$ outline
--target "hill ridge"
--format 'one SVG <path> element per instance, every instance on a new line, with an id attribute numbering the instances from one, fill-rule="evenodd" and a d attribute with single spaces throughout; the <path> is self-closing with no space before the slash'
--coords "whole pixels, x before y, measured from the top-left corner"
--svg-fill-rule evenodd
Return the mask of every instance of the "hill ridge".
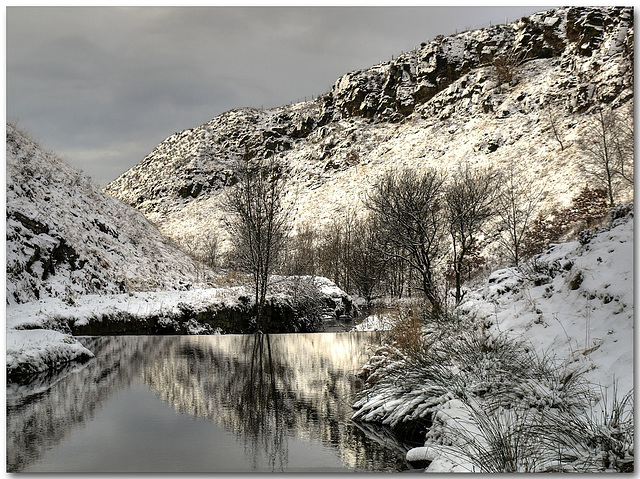
<path id="1" fill-rule="evenodd" d="M 536 13 L 512 23 L 440 37 L 392 60 L 341 75 L 328 93 L 310 101 L 270 109 L 240 108 L 223 113 L 202 125 L 175 133 L 162 142 L 142 161 L 105 187 L 104 191 L 139 209 L 165 233 L 185 247 L 195 250 L 201 249 L 207 235 L 216 234 L 225 239 L 217 196 L 235 181 L 234 162 L 247 152 L 256 159 L 277 156 L 287 167 L 298 204 L 295 227 L 312 220 L 324 225 L 357 205 L 358 198 L 383 170 L 405 165 L 449 168 L 462 161 L 474 164 L 492 163 L 500 167 L 515 159 L 531 158 L 531 164 L 522 164 L 522 174 L 531 174 L 548 183 L 554 200 L 543 206 L 566 203 L 588 180 L 576 167 L 582 153 L 575 145 L 594 106 L 602 103 L 616 108 L 633 103 L 633 7 L 564 7 Z M 559 151 L 546 123 L 547 110 L 559 117 L 557 125 L 569 146 L 565 151 Z M 540 176 L 548 171 L 553 175 L 543 180 Z"/>

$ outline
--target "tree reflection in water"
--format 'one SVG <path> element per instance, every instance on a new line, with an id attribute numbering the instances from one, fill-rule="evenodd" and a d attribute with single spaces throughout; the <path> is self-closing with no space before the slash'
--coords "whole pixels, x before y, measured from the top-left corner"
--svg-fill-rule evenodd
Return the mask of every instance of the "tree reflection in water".
<path id="1" fill-rule="evenodd" d="M 244 448 L 245 455 L 237 455 L 246 465 L 260 471 L 290 470 L 289 465 L 301 460 L 298 454 L 320 448 L 338 456 L 345 468 L 362 471 L 397 471 L 406 467 L 403 448 L 381 446 L 381 441 L 368 431 L 361 430 L 351 422 L 352 408 L 359 381 L 355 374 L 370 355 L 370 347 L 378 343 L 379 337 L 370 333 L 310 333 L 306 334 L 83 338 L 97 355 L 83 369 L 55 379 L 55 384 L 35 383 L 30 387 L 8 387 L 7 422 L 7 469 L 13 473 L 22 470 L 84 423 L 90 422 L 96 411 L 109 402 L 116 392 L 127 390 L 139 380 L 175 410 L 193 417 L 206 419 L 234 435 Z M 211 472 L 217 472 L 213 462 Z"/>
<path id="2" fill-rule="evenodd" d="M 257 468 L 259 455 L 264 453 L 268 461 L 269 467 L 272 471 L 284 471 L 288 461 L 288 451 L 285 433 L 287 429 L 285 409 L 289 403 L 282 388 L 276 388 L 276 373 L 273 360 L 269 335 L 258 332 L 252 336 L 246 338 L 245 351 L 251 350 L 249 375 L 245 377 L 242 388 L 242 393 L 237 404 L 236 412 L 240 421 L 244 426 L 244 432 L 246 453 L 254 460 L 254 468 Z M 284 377 L 281 370 L 277 377 Z"/>
<path id="3" fill-rule="evenodd" d="M 282 470 L 287 468 L 289 449 L 288 439 L 295 438 L 332 447 L 347 468 L 357 470 L 396 471 L 407 468 L 403 453 L 396 446 L 383 445 L 368 432 L 357 427 L 349 420 L 359 381 L 355 374 L 371 353 L 369 348 L 380 340 L 372 333 L 307 333 L 303 334 L 196 336 L 183 337 L 143 370 L 143 379 L 152 390 L 179 411 L 211 420 L 240 439 L 246 449 L 246 459 L 257 470 Z"/>

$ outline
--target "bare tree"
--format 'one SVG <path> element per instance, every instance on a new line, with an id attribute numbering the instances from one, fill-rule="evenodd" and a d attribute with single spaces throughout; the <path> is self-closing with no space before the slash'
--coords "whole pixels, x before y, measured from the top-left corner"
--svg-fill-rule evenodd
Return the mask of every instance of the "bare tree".
<path id="1" fill-rule="evenodd" d="M 466 260 L 488 220 L 495 215 L 495 204 L 498 182 L 498 174 L 490 168 L 473 168 L 464 164 L 446 187 L 445 197 L 447 218 L 452 245 L 452 261 L 455 280 L 455 295 L 456 305 L 464 298 L 461 290 L 463 269 Z"/>
<path id="2" fill-rule="evenodd" d="M 234 257 L 240 267 L 252 275 L 255 289 L 255 315 L 257 329 L 263 328 L 262 317 L 268 285 L 269 277 L 281 253 L 290 229 L 288 220 L 291 209 L 284 204 L 285 182 L 281 165 L 272 157 L 268 159 L 253 161 L 246 152 L 244 157 L 237 165 L 238 182 L 233 189 L 228 191 L 223 200 L 223 205 L 228 213 L 226 224 L 229 233 L 234 242 Z"/>
<path id="3" fill-rule="evenodd" d="M 619 180 L 633 183 L 633 116 L 616 111 L 612 109 L 598 106 L 587 127 L 586 132 L 580 142 L 580 146 L 586 154 L 586 160 L 583 166 L 585 171 L 601 186 L 607 190 L 610 206 L 615 206 L 615 200 Z"/>
<path id="4" fill-rule="evenodd" d="M 315 275 L 318 270 L 318 235 L 312 224 L 308 223 L 304 223 L 298 227 L 296 232 L 292 237 L 289 245 L 286 262 L 286 273 L 293 275 Z"/>
<path id="5" fill-rule="evenodd" d="M 207 265 L 212 268 L 219 266 L 220 254 L 220 244 L 218 236 L 213 234 L 203 240 L 201 244 L 200 253 L 201 261 Z"/>
<path id="6" fill-rule="evenodd" d="M 525 58 L 516 50 L 513 49 L 493 58 L 493 66 L 492 64 L 493 75 L 498 84 L 501 85 L 504 83 L 511 83 L 515 80 L 517 80 L 517 75 L 519 68 Z"/>
<path id="7" fill-rule="evenodd" d="M 380 229 L 371 216 L 358 218 L 355 223 L 354 228 L 355 233 L 352 239 L 349 269 L 350 269 L 352 281 L 359 295 L 365 298 L 370 305 L 374 291 L 380 282 L 386 270 L 387 260 L 378 252 L 378 246 L 381 242 L 380 233 Z"/>
<path id="8" fill-rule="evenodd" d="M 355 234 L 356 215 L 354 210 L 349 208 L 340 216 L 334 217 L 332 221 L 323 231 L 319 257 L 320 270 L 324 275 L 329 277 L 339 286 L 347 292 L 352 292 L 352 282 L 350 265 L 352 261 L 351 257 L 353 250 L 352 246 Z"/>
<path id="9" fill-rule="evenodd" d="M 433 168 L 423 173 L 412 169 L 405 169 L 400 171 L 389 171 L 379 179 L 365 199 L 365 205 L 373 214 L 380 229 L 382 240 L 380 251 L 387 258 L 397 258 L 405 262 L 420 275 L 422 289 L 436 316 L 441 310 L 441 303 L 435 281 L 435 267 L 442 256 L 444 241 L 443 188 L 445 177 Z"/>
<path id="10" fill-rule="evenodd" d="M 522 172 L 517 171 L 513 162 L 503 175 L 503 185 L 500 193 L 496 201 L 496 211 L 501 221 L 500 228 L 503 233 L 500 238 L 501 244 L 507 251 L 513 263 L 517 266 L 521 260 L 524 243 L 534 223 L 534 215 L 544 194 L 544 188 L 536 183 L 534 177 L 528 177 Z"/>
<path id="11" fill-rule="evenodd" d="M 633 104 L 631 103 L 626 106 L 619 109 L 616 113 L 616 132 L 613 136 L 614 144 L 614 154 L 617 173 L 623 181 L 633 185 L 634 181 L 634 123 Z"/>

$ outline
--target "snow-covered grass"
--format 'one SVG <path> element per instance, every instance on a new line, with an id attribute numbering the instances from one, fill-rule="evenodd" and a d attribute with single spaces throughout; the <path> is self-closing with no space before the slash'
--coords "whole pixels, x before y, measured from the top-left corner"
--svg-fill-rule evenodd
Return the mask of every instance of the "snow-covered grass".
<path id="1" fill-rule="evenodd" d="M 613 210 L 611 224 L 594 231 L 580 233 L 578 241 L 555 245 L 521 267 L 494 271 L 484 287 L 471 294 L 448 321 L 424 330 L 418 346 L 404 350 L 392 344 L 381 347 L 363 369 L 369 384 L 355 406 L 354 419 L 379 422 L 400 430 L 428 428 L 424 446 L 408 452 L 408 459 L 432 461 L 426 471 L 477 472 L 587 471 L 626 470 L 633 466 L 633 214 L 627 206 Z"/>

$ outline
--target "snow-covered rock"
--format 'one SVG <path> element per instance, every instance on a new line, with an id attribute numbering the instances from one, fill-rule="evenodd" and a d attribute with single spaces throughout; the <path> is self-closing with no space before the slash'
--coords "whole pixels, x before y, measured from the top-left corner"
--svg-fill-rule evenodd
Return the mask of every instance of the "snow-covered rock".
<path id="1" fill-rule="evenodd" d="M 578 144 L 593 106 L 602 103 L 618 108 L 632 104 L 633 9 L 616 7 L 565 7 L 537 13 L 513 23 L 437 38 L 388 62 L 341 76 L 328 93 L 313 100 L 266 110 L 241 108 L 227 112 L 204 124 L 169 136 L 138 164 L 107 186 L 104 191 L 139 209 L 165 233 L 179 243 L 198 251 L 213 231 L 228 246 L 219 194 L 236 182 L 234 163 L 246 154 L 259 159 L 275 156 L 284 163 L 290 186 L 289 200 L 295 201 L 294 230 L 307 223 L 319 228 L 344 215 L 351 207 L 361 208 L 362 195 L 385 170 L 403 167 L 453 169 L 461 162 L 477 165 L 491 164 L 501 169 L 516 161 L 521 174 L 543 182 L 548 195 L 541 206 L 566 206 L 589 179 L 579 166 L 586 154 Z M 506 57 L 512 78 L 509 83 L 496 74 L 494 60 Z M 560 147 L 548 120 L 553 116 L 564 147 Z M 627 185 L 620 192 L 620 201 L 630 201 L 633 189 Z"/>

